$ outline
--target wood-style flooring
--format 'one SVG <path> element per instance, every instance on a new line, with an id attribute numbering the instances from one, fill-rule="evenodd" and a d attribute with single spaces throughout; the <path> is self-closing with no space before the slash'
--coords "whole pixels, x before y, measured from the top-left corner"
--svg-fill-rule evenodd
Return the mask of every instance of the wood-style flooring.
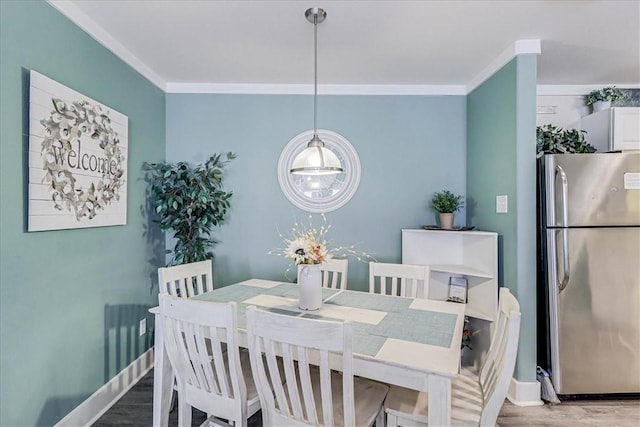
<path id="1" fill-rule="evenodd" d="M 566 400 L 558 405 L 549 405 L 530 407 L 518 407 L 506 401 L 498 419 L 498 424 L 503 427 L 518 426 L 562 427 L 573 426 L 600 427 L 640 427 L 640 400 L 623 400 Z M 100 427 L 123 426 L 152 426 L 153 371 L 151 371 L 93 425 Z M 207 418 L 200 412 L 195 410 L 191 425 L 198 426 Z M 262 425 L 260 411 L 249 420 L 248 427 L 258 427 Z M 169 426 L 177 426 L 177 411 L 173 411 L 170 415 Z"/>

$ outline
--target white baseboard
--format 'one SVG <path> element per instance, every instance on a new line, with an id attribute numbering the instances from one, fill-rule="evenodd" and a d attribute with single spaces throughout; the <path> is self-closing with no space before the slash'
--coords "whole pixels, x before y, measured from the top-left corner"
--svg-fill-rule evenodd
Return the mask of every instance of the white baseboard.
<path id="1" fill-rule="evenodd" d="M 538 381 L 532 382 L 521 382 L 512 378 L 507 396 L 508 400 L 515 405 L 523 407 L 528 406 L 540 406 L 545 403 L 541 400 L 541 386 Z"/>
<path id="2" fill-rule="evenodd" d="M 74 409 L 55 425 L 56 427 L 77 426 L 89 426 L 93 424 L 145 375 L 153 368 L 154 352 L 153 346 L 144 353 L 109 381 L 101 387 L 88 398 Z"/>

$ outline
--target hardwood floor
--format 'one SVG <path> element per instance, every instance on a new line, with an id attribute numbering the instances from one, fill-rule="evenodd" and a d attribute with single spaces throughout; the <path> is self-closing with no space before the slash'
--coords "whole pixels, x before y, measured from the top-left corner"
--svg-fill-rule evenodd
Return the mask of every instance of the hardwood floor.
<path id="1" fill-rule="evenodd" d="M 153 421 L 153 370 L 146 375 L 92 426 L 97 427 L 136 426 L 144 427 L 153 425 Z M 205 414 L 200 411 L 194 409 L 192 417 L 192 426 L 200 426 L 206 418 Z M 248 427 L 258 427 L 262 426 L 262 420 L 260 411 L 248 420 Z M 177 410 L 173 410 L 169 416 L 169 427 L 175 427 L 178 425 L 177 418 Z"/>
<path id="2" fill-rule="evenodd" d="M 565 427 L 569 426 L 604 427 L 640 427 L 640 400 L 567 400 L 558 405 L 548 405 L 532 407 L 518 407 L 506 401 L 498 419 L 498 424 L 503 427 L 516 426 Z M 119 401 L 93 425 L 100 427 L 123 426 L 152 426 L 152 418 L 153 370 L 151 371 Z M 199 411 L 194 410 L 192 426 L 199 426 L 206 417 Z M 249 420 L 248 427 L 259 427 L 262 423 L 259 411 Z M 173 411 L 170 415 L 169 426 L 177 426 L 177 412 Z"/>
<path id="3" fill-rule="evenodd" d="M 640 400 L 565 400 L 561 404 L 530 407 L 518 407 L 506 401 L 500 413 L 498 423 L 501 427 L 518 426 L 563 427 L 569 426 L 594 427 L 640 427 Z"/>

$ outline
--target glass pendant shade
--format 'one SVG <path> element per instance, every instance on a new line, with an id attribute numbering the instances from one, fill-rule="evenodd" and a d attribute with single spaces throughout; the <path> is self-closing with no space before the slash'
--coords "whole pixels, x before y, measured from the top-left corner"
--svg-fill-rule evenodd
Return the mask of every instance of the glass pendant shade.
<path id="1" fill-rule="evenodd" d="M 291 173 L 298 175 L 328 175 L 342 173 L 343 169 L 339 159 L 335 153 L 323 146 L 310 145 L 296 156 L 292 164 Z"/>

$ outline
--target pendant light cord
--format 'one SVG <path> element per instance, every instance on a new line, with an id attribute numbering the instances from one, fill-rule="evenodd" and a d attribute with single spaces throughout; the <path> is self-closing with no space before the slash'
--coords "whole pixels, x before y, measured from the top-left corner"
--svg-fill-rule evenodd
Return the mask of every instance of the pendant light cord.
<path id="1" fill-rule="evenodd" d="M 317 14 L 314 17 L 314 137 L 317 136 Z"/>

